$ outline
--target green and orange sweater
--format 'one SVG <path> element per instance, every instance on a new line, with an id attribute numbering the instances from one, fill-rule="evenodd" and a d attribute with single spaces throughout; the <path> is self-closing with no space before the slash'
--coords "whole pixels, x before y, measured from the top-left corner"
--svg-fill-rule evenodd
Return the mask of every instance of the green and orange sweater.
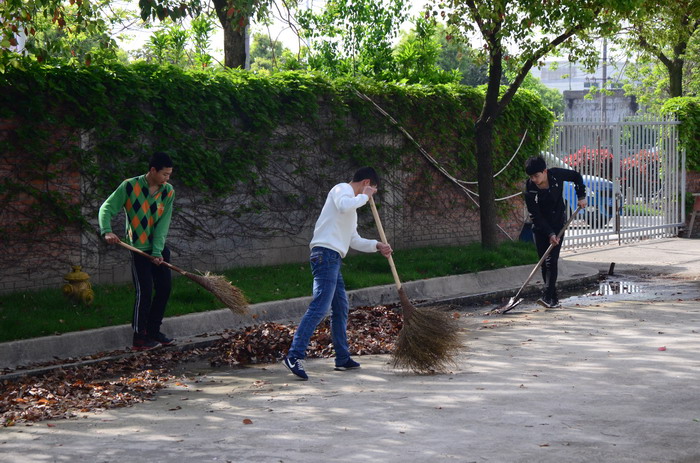
<path id="1" fill-rule="evenodd" d="M 112 218 L 124 209 L 126 216 L 126 242 L 143 251 L 148 252 L 155 257 L 161 257 L 171 221 L 174 198 L 174 188 L 168 183 L 162 186 L 154 195 L 150 195 L 148 182 L 145 174 L 124 181 L 107 199 L 100 208 L 98 217 L 101 235 L 112 232 L 111 223 Z"/>

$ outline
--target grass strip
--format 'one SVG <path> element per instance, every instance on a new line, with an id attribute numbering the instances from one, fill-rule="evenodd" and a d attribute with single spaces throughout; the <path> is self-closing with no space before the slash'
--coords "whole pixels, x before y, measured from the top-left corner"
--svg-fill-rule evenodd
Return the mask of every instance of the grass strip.
<path id="1" fill-rule="evenodd" d="M 0 300 L 0 342 L 16 340 L 131 323 L 134 292 L 131 283 L 119 285 L 92 285 L 96 296 L 91 306 L 85 306 L 71 301 L 62 294 L 60 288 L 4 294 Z M 393 255 L 402 282 L 445 276 L 471 273 L 533 263 L 537 262 L 536 250 L 532 243 L 506 242 L 494 250 L 484 250 L 479 243 L 456 247 L 433 247 L 398 250 Z M 308 262 L 270 266 L 237 268 L 221 272 L 245 293 L 251 304 L 311 295 L 312 278 Z M 387 262 L 380 254 L 351 253 L 344 260 L 343 275 L 348 290 L 394 283 Z M 167 317 L 220 309 L 221 305 L 214 296 L 187 278 L 178 277 L 173 279 L 173 288 L 166 312 Z"/>

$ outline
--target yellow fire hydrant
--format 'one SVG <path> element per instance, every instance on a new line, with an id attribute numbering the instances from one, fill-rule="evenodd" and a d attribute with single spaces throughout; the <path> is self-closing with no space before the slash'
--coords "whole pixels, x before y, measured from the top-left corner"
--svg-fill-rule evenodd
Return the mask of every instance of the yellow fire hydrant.
<path id="1" fill-rule="evenodd" d="M 81 270 L 81 266 L 73 264 L 71 272 L 64 276 L 64 279 L 68 281 L 62 288 L 62 291 L 64 295 L 84 304 L 89 305 L 94 301 L 94 294 L 89 281 L 90 276 Z"/>

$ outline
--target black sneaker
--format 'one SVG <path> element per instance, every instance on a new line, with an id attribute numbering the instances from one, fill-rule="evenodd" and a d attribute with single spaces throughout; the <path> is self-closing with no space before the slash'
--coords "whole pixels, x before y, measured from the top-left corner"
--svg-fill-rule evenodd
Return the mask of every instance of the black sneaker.
<path id="1" fill-rule="evenodd" d="M 346 370 L 360 368 L 360 363 L 359 363 L 355 361 L 350 358 L 348 358 L 348 359 L 344 364 L 340 365 L 336 365 L 335 368 L 336 371 L 344 371 Z"/>
<path id="2" fill-rule="evenodd" d="M 137 333 L 134 333 L 132 345 L 132 350 L 137 351 L 146 351 L 154 349 L 160 346 L 160 343 L 152 339 L 145 335 Z"/>
<path id="3" fill-rule="evenodd" d="M 550 299 L 546 297 L 539 298 L 536 302 L 540 305 L 546 308 L 556 308 L 561 307 L 561 305 L 558 301 Z"/>
<path id="4" fill-rule="evenodd" d="M 308 376 L 305 371 L 304 366 L 304 359 L 298 359 L 291 357 L 285 357 L 283 363 L 292 373 L 298 377 L 303 380 L 308 380 Z"/>
<path id="5" fill-rule="evenodd" d="M 158 334 L 154 336 L 152 336 L 148 335 L 151 340 L 155 341 L 164 346 L 168 346 L 173 344 L 175 339 L 169 338 L 164 334 L 162 332 L 158 332 Z"/>

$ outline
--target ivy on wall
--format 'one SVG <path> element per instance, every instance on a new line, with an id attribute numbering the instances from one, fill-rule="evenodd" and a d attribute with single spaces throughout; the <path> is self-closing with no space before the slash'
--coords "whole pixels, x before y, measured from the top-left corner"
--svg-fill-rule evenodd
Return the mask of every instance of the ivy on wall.
<path id="1" fill-rule="evenodd" d="M 235 219 L 266 211 L 266 222 L 241 221 L 240 227 L 228 227 L 225 233 L 273 235 L 283 232 L 294 233 L 306 216 L 294 221 L 288 211 L 316 207 L 318 191 L 308 191 L 308 185 L 320 185 L 338 160 L 351 165 L 373 165 L 386 169 L 414 164 L 404 162 L 407 158 L 421 156 L 383 116 L 356 94 L 357 90 L 371 97 L 397 120 L 432 155 L 457 178 L 475 181 L 474 127 L 485 89 L 451 85 L 422 86 L 381 83 L 365 80 L 331 80 L 313 73 L 287 72 L 264 76 L 244 71 L 184 71 L 173 67 L 142 64 L 127 66 L 73 68 L 35 65 L 24 70 L 10 69 L 0 77 L 0 121 L 13 126 L 0 137 L 0 160 L 6 167 L 0 176 L 0 218 L 16 214 L 15 203 L 29 199 L 37 206 L 22 209 L 22 221 L 0 220 L 0 235 L 15 236 L 20 221 L 24 238 L 40 231 L 45 235 L 76 225 L 87 232 L 101 201 L 125 178 L 143 173 L 153 151 L 170 152 L 176 165 L 176 179 L 185 189 L 196 193 L 200 213 L 210 206 L 209 219 L 214 220 L 224 210 L 216 203 L 226 201 L 226 218 Z M 511 167 L 498 178 L 499 194 L 513 193 L 522 184 L 524 159 L 539 152 L 548 135 L 553 118 L 532 92 L 520 91 L 497 126 L 494 164 L 499 170 L 509 160 L 527 129 L 527 140 Z M 75 190 L 49 187 L 59 181 L 61 170 L 78 171 L 83 185 L 79 202 Z M 184 215 L 179 219 L 185 233 L 205 233 L 203 219 Z M 421 175 L 410 187 L 430 191 L 434 176 Z M 287 153 L 284 166 L 270 166 L 271 162 L 280 163 L 280 152 Z M 376 142 L 390 136 L 396 143 Z"/>
<path id="2" fill-rule="evenodd" d="M 696 97 L 678 97 L 669 99 L 662 107 L 661 114 L 676 115 L 681 124 L 679 127 L 679 135 L 681 143 L 686 150 L 686 165 L 688 170 L 696 171 L 700 171 L 700 98 Z"/>

